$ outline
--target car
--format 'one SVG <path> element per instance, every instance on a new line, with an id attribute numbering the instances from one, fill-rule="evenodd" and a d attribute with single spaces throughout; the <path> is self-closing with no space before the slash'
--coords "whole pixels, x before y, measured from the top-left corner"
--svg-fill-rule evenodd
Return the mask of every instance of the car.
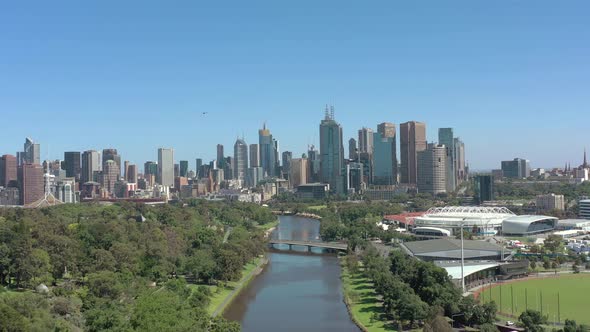
<path id="1" fill-rule="evenodd" d="M 510 321 L 506 321 L 506 326 L 514 326 L 514 322 Z"/>

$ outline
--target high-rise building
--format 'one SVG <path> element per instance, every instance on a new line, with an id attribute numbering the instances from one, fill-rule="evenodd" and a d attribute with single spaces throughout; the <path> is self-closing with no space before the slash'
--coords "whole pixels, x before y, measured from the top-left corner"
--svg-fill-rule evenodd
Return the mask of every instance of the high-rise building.
<path id="1" fill-rule="evenodd" d="M 249 149 L 250 167 L 259 167 L 260 165 L 260 153 L 258 144 L 250 144 Z"/>
<path id="2" fill-rule="evenodd" d="M 120 167 L 115 160 L 109 159 L 104 162 L 101 177 L 101 186 L 103 190 L 112 195 L 115 189 L 115 185 L 119 178 Z"/>
<path id="3" fill-rule="evenodd" d="M 61 202 L 66 203 L 76 203 L 75 187 L 75 183 L 76 183 L 74 178 L 64 178 L 58 182 L 56 189 L 57 193 L 57 197 Z"/>
<path id="4" fill-rule="evenodd" d="M 24 150 L 22 154 L 22 159 L 21 164 L 26 164 L 24 163 L 32 164 L 36 164 L 40 165 L 41 164 L 40 157 L 40 144 L 36 143 L 30 138 L 27 137 L 24 144 Z"/>
<path id="5" fill-rule="evenodd" d="M 42 166 L 39 164 L 24 164 L 19 168 L 18 173 L 20 187 L 21 205 L 27 205 L 37 201 L 43 198 L 45 194 L 44 185 L 44 174 Z"/>
<path id="6" fill-rule="evenodd" d="M 77 182 L 80 181 L 81 175 L 81 153 L 76 151 L 72 151 L 70 152 L 64 152 L 64 157 L 66 176 L 71 178 L 75 178 Z"/>
<path id="7" fill-rule="evenodd" d="M 196 158 L 196 177 L 199 179 L 203 177 L 203 175 L 201 171 L 202 169 L 203 164 L 203 160 L 200 158 Z"/>
<path id="8" fill-rule="evenodd" d="M 224 146 L 221 144 L 217 144 L 216 157 L 217 155 L 217 167 L 223 170 L 225 163 Z"/>
<path id="9" fill-rule="evenodd" d="M 308 160 L 305 158 L 295 158 L 290 160 L 290 171 L 289 180 L 292 188 L 296 188 L 300 185 L 307 183 L 307 172 L 309 168 L 308 164 Z"/>
<path id="10" fill-rule="evenodd" d="M 103 149 L 102 156 L 102 163 L 103 169 L 104 171 L 104 166 L 108 160 L 112 160 L 116 162 L 117 168 L 117 178 L 118 180 L 121 176 L 121 156 L 118 154 L 117 149 L 113 149 L 112 148 L 108 149 Z"/>
<path id="11" fill-rule="evenodd" d="M 363 128 L 358 131 L 358 148 L 359 152 L 363 153 L 365 152 L 371 154 L 373 153 L 373 145 L 374 133 L 372 129 L 363 127 Z"/>
<path id="12" fill-rule="evenodd" d="M 235 143 L 234 146 L 233 171 L 233 175 L 235 179 L 240 180 L 242 184 L 245 184 L 245 180 L 247 175 L 248 163 L 248 146 L 244 140 L 238 138 Z"/>
<path id="13" fill-rule="evenodd" d="M 454 135 L 453 128 L 439 128 L 438 135 L 439 144 L 446 146 L 447 150 L 447 172 L 446 177 L 447 185 L 447 192 L 451 192 L 455 191 L 457 183 L 456 178 L 456 168 L 455 154 L 456 156 L 455 147 L 455 139 Z"/>
<path id="14" fill-rule="evenodd" d="M 87 182 L 94 181 L 98 180 L 96 175 L 101 169 L 100 165 L 101 165 L 100 157 L 98 152 L 94 150 L 88 150 L 82 153 L 80 181 L 83 184 Z"/>
<path id="15" fill-rule="evenodd" d="M 378 123 L 378 128 L 377 132 L 382 135 L 380 136 L 386 138 L 391 138 L 392 147 L 391 150 L 392 177 L 393 183 L 390 184 L 398 184 L 398 169 L 397 146 L 396 127 L 394 123 L 384 122 L 379 124 Z"/>
<path id="16" fill-rule="evenodd" d="M 137 183 L 138 181 L 138 176 L 137 165 L 133 164 L 129 164 L 127 168 L 127 176 L 126 181 L 129 183 Z"/>
<path id="17" fill-rule="evenodd" d="M 447 163 L 446 159 L 447 155 L 447 149 L 444 145 L 428 144 L 427 149 L 417 152 L 417 187 L 419 192 L 428 193 L 432 194 L 434 196 L 446 192 L 446 169 Z"/>
<path id="18" fill-rule="evenodd" d="M 373 179 L 372 183 L 376 185 L 393 185 L 397 183 L 397 175 L 394 171 L 394 160 L 393 156 L 395 152 L 395 143 L 393 137 L 384 137 L 380 132 L 374 133 L 373 144 L 374 151 L 373 156 Z"/>
<path id="19" fill-rule="evenodd" d="M 410 184 L 417 184 L 417 158 L 418 152 L 426 150 L 426 126 L 424 123 L 413 121 L 404 123 L 400 124 L 400 145 L 401 167 L 400 173 L 401 177 L 401 183 Z"/>
<path id="20" fill-rule="evenodd" d="M 259 138 L 260 160 L 260 164 L 263 169 L 265 176 L 272 177 L 276 176 L 276 144 L 269 130 L 267 129 L 265 123 L 262 129 L 259 130 Z"/>
<path id="21" fill-rule="evenodd" d="M 223 173 L 224 179 L 230 180 L 235 179 L 235 175 L 233 171 L 234 163 L 234 158 L 231 156 L 227 156 L 225 159 L 225 165 L 224 163 Z"/>
<path id="22" fill-rule="evenodd" d="M 291 164 L 292 156 L 292 152 L 290 151 L 284 151 L 282 154 L 282 169 L 283 177 L 288 180 L 290 175 Z"/>
<path id="23" fill-rule="evenodd" d="M 17 158 L 12 155 L 3 155 L 0 159 L 0 187 L 17 187 L 18 178 L 17 163 Z"/>
<path id="24" fill-rule="evenodd" d="M 262 167 L 257 166 L 259 167 L 252 167 L 248 168 L 247 172 L 246 181 L 246 187 L 256 187 L 258 183 L 259 182 L 263 180 L 264 175 Z"/>
<path id="25" fill-rule="evenodd" d="M 308 166 L 309 164 L 308 176 L 309 182 L 319 182 L 320 180 L 320 157 L 319 152 L 315 149 L 314 145 L 310 145 L 308 149 Z"/>
<path id="26" fill-rule="evenodd" d="M 180 170 L 180 176 L 183 177 L 187 177 L 188 171 L 188 161 L 186 160 L 182 160 L 179 162 Z"/>
<path id="27" fill-rule="evenodd" d="M 476 200 L 479 205 L 485 202 L 494 200 L 494 177 L 491 175 L 478 175 L 475 179 L 475 184 Z"/>
<path id="28" fill-rule="evenodd" d="M 320 127 L 320 174 L 322 183 L 328 183 L 330 186 L 330 190 L 338 194 L 343 194 L 345 190 L 343 174 L 344 169 L 344 156 L 342 128 L 334 119 L 334 110 L 332 106 L 329 111 L 327 105 L 325 117 L 321 122 Z"/>
<path id="29" fill-rule="evenodd" d="M 158 148 L 158 171 L 157 182 L 161 185 L 169 187 L 174 187 L 174 152 L 172 148 Z"/>
<path id="30" fill-rule="evenodd" d="M 455 158 L 454 156 L 455 164 L 455 169 L 457 185 L 467 180 L 467 169 L 465 159 L 465 146 L 463 141 L 458 138 L 454 138 Z"/>
<path id="31" fill-rule="evenodd" d="M 348 142 L 349 146 L 348 150 L 349 154 L 348 158 L 351 160 L 355 160 L 357 157 L 357 142 L 354 138 L 350 138 Z"/>
<path id="32" fill-rule="evenodd" d="M 501 161 L 501 167 L 504 177 L 509 178 L 513 178 L 517 179 L 528 178 L 530 175 L 530 165 L 528 160 L 517 158 L 513 160 L 509 161 Z"/>

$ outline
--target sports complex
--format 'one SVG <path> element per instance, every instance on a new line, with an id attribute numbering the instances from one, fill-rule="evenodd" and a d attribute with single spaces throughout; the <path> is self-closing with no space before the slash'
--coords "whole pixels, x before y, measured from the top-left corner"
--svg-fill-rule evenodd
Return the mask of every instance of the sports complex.
<path id="1" fill-rule="evenodd" d="M 528 309 L 536 310 L 548 317 L 548 321 L 552 323 L 564 323 L 566 319 L 572 319 L 579 323 L 590 325 L 590 316 L 588 306 L 587 296 L 590 292 L 590 274 L 571 274 L 560 276 L 553 276 L 505 282 L 482 288 L 478 293 L 478 297 L 481 301 L 486 303 L 492 300 L 496 303 L 500 316 L 517 319 L 522 312 Z"/>

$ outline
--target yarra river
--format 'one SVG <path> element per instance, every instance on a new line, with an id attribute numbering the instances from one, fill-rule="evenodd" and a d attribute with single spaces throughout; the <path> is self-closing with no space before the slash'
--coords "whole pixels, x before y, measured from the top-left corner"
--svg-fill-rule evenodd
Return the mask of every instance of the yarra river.
<path id="1" fill-rule="evenodd" d="M 334 254 L 322 254 L 322 249 L 314 248 L 312 254 L 307 254 L 307 248 L 294 246 L 293 251 L 273 252 L 269 253 L 269 263 L 264 269 L 234 300 L 224 313 L 224 318 L 241 323 L 243 332 L 286 331 L 359 331 L 358 327 L 351 321 L 343 300 L 339 261 Z M 280 216 L 280 224 L 271 236 L 276 239 L 291 240 L 319 240 L 319 222 L 315 220 L 291 216 Z M 278 249 L 288 249 L 288 246 L 282 247 Z"/>

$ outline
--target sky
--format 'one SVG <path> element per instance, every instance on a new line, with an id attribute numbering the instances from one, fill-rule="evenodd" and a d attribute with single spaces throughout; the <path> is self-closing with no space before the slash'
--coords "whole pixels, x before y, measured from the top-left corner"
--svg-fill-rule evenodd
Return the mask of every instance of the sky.
<path id="1" fill-rule="evenodd" d="M 472 169 L 499 169 L 500 161 L 521 157 L 531 160 L 531 167 L 551 167 L 580 164 L 584 147 L 590 148 L 589 114 L 590 94 L 590 2 L 586 1 L 307 1 L 155 1 L 143 0 L 57 1 L 4 1 L 0 3 L 0 154 L 20 152 L 27 135 L 41 144 L 41 158 L 63 159 L 63 152 L 116 147 L 124 159 L 138 164 L 157 159 L 157 147 L 174 147 L 176 160 L 188 160 L 194 169 L 194 158 L 214 159 L 218 142 L 225 145 L 226 156 L 232 154 L 235 138 L 243 136 L 248 144 L 258 142 L 258 131 L 264 122 L 280 143 L 281 151 L 290 150 L 296 157 L 306 151 L 308 143 L 318 145 L 319 127 L 326 103 L 334 106 L 336 119 L 343 127 L 346 152 L 348 140 L 363 126 L 374 128 L 381 122 L 401 123 L 412 120 L 426 122 L 428 141 L 436 141 L 438 128 L 451 126 L 466 144 L 467 160 Z"/>

